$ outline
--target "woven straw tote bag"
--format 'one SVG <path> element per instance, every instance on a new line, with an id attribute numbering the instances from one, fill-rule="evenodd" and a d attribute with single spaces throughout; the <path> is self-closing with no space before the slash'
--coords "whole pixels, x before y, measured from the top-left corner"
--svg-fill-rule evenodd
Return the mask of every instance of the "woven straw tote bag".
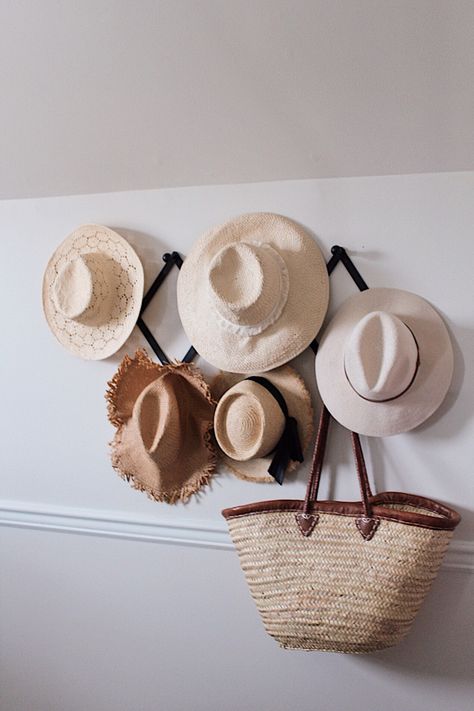
<path id="1" fill-rule="evenodd" d="M 305 500 L 271 500 L 227 509 L 223 511 L 247 581 L 267 632 L 286 649 L 335 651 L 349 653 L 366 653 L 395 645 L 405 637 L 436 575 L 453 532 L 461 517 L 457 512 L 430 499 L 405 493 L 389 492 L 372 495 L 358 435 L 351 433 L 361 497 L 360 502 L 317 501 L 317 497 L 330 417 L 324 407 L 321 417 Z"/>

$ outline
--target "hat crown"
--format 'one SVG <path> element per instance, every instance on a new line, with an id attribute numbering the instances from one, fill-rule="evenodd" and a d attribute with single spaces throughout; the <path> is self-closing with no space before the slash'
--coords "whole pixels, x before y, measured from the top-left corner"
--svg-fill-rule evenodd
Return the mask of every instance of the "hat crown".
<path id="1" fill-rule="evenodd" d="M 285 417 L 277 401 L 264 387 L 253 381 L 244 380 L 228 390 L 219 402 L 215 412 L 214 427 L 216 438 L 221 449 L 229 457 L 238 461 L 246 461 L 250 459 L 266 456 L 274 449 L 281 437 L 285 426 Z"/>
<path id="2" fill-rule="evenodd" d="M 180 450 L 182 429 L 180 425 L 180 411 L 186 403 L 178 404 L 172 374 L 168 373 L 153 381 L 141 392 L 134 405 L 132 417 L 135 422 L 144 447 L 150 457 L 164 467 L 175 461 Z"/>
<path id="3" fill-rule="evenodd" d="M 211 306 L 218 314 L 220 326 L 235 333 L 254 335 L 262 332 L 277 320 L 281 314 L 288 297 L 289 279 L 286 264 L 276 249 L 267 243 L 239 241 L 226 245 L 215 254 L 210 263 L 208 274 L 209 294 Z"/>
<path id="4" fill-rule="evenodd" d="M 93 277 L 92 272 L 84 257 L 80 256 L 65 263 L 58 271 L 57 276 L 53 284 L 52 295 L 53 300 L 58 311 L 68 318 L 74 320 L 78 319 L 91 305 L 93 297 Z"/>
<path id="5" fill-rule="evenodd" d="M 97 326 L 104 322 L 110 315 L 111 302 L 117 278 L 114 272 L 114 262 L 110 257 L 100 252 L 88 252 L 65 262 L 58 270 L 56 278 L 52 286 L 52 297 L 57 310 L 66 318 L 84 324 Z"/>
<path id="6" fill-rule="evenodd" d="M 344 353 L 344 364 L 346 376 L 353 389 L 362 397 L 368 400 L 378 402 L 394 399 L 406 391 L 412 383 L 416 373 L 418 362 L 418 347 L 413 334 L 403 321 L 393 314 L 382 311 L 373 311 L 364 316 L 353 329 L 346 343 Z"/>

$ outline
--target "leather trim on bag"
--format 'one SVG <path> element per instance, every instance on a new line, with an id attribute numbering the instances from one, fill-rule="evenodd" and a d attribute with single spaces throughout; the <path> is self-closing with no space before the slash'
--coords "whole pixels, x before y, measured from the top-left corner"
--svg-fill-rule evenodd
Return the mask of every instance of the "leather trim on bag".
<path id="1" fill-rule="evenodd" d="M 453 530 L 458 524 L 461 519 L 460 515 L 452 509 L 440 503 L 424 497 L 400 492 L 384 492 L 370 497 L 373 517 L 432 529 Z M 221 513 L 227 519 L 248 515 L 279 511 L 304 511 L 304 501 L 282 499 L 257 502 L 225 509 Z M 328 501 L 319 501 L 311 504 L 310 513 L 328 513 L 356 517 L 364 516 L 362 502 Z M 432 514 L 424 514 L 416 512 L 404 511 L 384 507 L 383 503 L 392 504 L 408 505 L 424 509 Z"/>
<path id="2" fill-rule="evenodd" d="M 360 517 L 355 520 L 356 527 L 359 531 L 364 539 L 364 540 L 369 541 L 372 539 L 380 523 L 380 518 L 374 518 Z"/>
<path id="3" fill-rule="evenodd" d="M 299 512 L 295 514 L 295 518 L 298 526 L 303 536 L 309 537 L 314 529 L 319 520 L 319 515 L 315 514 L 308 514 L 303 512 Z"/>

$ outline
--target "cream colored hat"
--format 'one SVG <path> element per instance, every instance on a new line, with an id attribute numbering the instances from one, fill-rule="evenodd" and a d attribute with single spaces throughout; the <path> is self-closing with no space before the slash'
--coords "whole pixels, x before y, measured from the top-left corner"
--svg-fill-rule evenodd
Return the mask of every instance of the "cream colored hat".
<path id="1" fill-rule="evenodd" d="M 214 434 L 222 452 L 224 464 L 240 478 L 260 482 L 282 482 L 285 472 L 294 470 L 311 440 L 313 429 L 313 414 L 310 394 L 302 379 L 292 367 L 286 366 L 244 380 L 239 374 L 222 373 L 217 376 L 211 385 L 212 394 L 218 402 L 214 418 Z"/>
<path id="2" fill-rule="evenodd" d="M 143 295 L 144 279 L 143 269 L 137 254 L 124 238 L 107 227 L 96 225 L 84 225 L 76 230 L 56 249 L 47 266 L 43 281 L 43 306 L 48 325 L 59 342 L 74 354 L 86 359 L 97 360 L 109 357 L 123 345 L 129 336 L 138 318 Z"/>
<path id="3" fill-rule="evenodd" d="M 129 481 L 134 488 L 145 492 L 155 500 L 170 503 L 184 501 L 206 484 L 214 471 L 216 463 L 216 451 L 211 438 L 215 406 L 208 387 L 197 368 L 190 364 L 179 363 L 163 366 L 151 361 L 144 351 L 137 351 L 134 358 L 125 356 L 116 374 L 108 384 L 107 398 L 109 420 L 118 428 L 112 443 L 112 464 L 121 477 Z"/>
<path id="4" fill-rule="evenodd" d="M 384 288 L 369 289 L 346 300 L 324 332 L 316 358 L 316 376 L 322 400 L 335 419 L 350 430 L 362 434 L 376 436 L 387 436 L 409 431 L 424 422 L 441 404 L 449 388 L 453 371 L 453 350 L 447 329 L 440 315 L 421 297 L 406 291 Z"/>
<path id="5" fill-rule="evenodd" d="M 243 215 L 212 230 L 200 238 L 185 260 L 178 278 L 177 292 L 179 313 L 186 334 L 200 355 L 213 365 L 224 370 L 240 373 L 263 372 L 284 364 L 302 352 L 316 336 L 326 313 L 329 295 L 329 283 L 324 258 L 314 240 L 295 222 L 276 214 L 256 213 Z"/>

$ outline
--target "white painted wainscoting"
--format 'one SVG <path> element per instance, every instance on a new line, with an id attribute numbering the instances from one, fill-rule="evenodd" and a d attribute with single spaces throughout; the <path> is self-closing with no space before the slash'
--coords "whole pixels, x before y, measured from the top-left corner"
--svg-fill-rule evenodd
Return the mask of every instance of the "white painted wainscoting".
<path id="1" fill-rule="evenodd" d="M 472 701 L 474 557 L 474 487 L 473 464 L 474 356 L 473 268 L 474 260 L 474 172 L 247 184 L 0 202 L 1 282 L 4 294 L 0 358 L 1 399 L 0 418 L 0 711 L 249 711 L 369 711 L 470 710 Z M 306 464 L 281 487 L 250 484 L 219 470 L 208 489 L 187 505 L 168 506 L 152 502 L 121 480 L 110 467 L 108 445 L 114 431 L 106 419 L 105 387 L 124 354 L 145 343 L 136 329 L 127 345 L 113 358 L 101 362 L 83 362 L 61 349 L 47 329 L 41 310 L 41 283 L 44 267 L 57 244 L 80 223 L 99 222 L 117 229 L 133 244 L 144 263 L 148 286 L 160 268 L 162 252 L 175 249 L 185 255 L 202 231 L 236 214 L 263 209 L 285 214 L 306 226 L 329 258 L 331 244 L 345 245 L 369 285 L 398 287 L 421 293 L 441 311 L 453 336 L 456 375 L 441 411 L 416 431 L 383 440 L 363 438 L 369 471 L 377 489 L 406 490 L 440 499 L 458 509 L 463 516 L 441 570 L 407 640 L 394 649 L 367 656 L 284 652 L 264 633 L 219 512 L 224 507 L 266 498 L 302 498 L 308 470 Z M 330 434 L 322 497 L 354 499 L 357 489 L 346 432 L 334 425 Z M 180 357 L 188 346 L 177 322 L 174 273 L 151 305 L 146 320 L 170 356 Z M 332 276 L 331 312 L 356 288 L 340 265 Z M 315 409 L 319 410 L 312 354 L 308 351 L 295 361 L 313 393 Z M 199 360 L 207 376 L 213 370 Z"/>

